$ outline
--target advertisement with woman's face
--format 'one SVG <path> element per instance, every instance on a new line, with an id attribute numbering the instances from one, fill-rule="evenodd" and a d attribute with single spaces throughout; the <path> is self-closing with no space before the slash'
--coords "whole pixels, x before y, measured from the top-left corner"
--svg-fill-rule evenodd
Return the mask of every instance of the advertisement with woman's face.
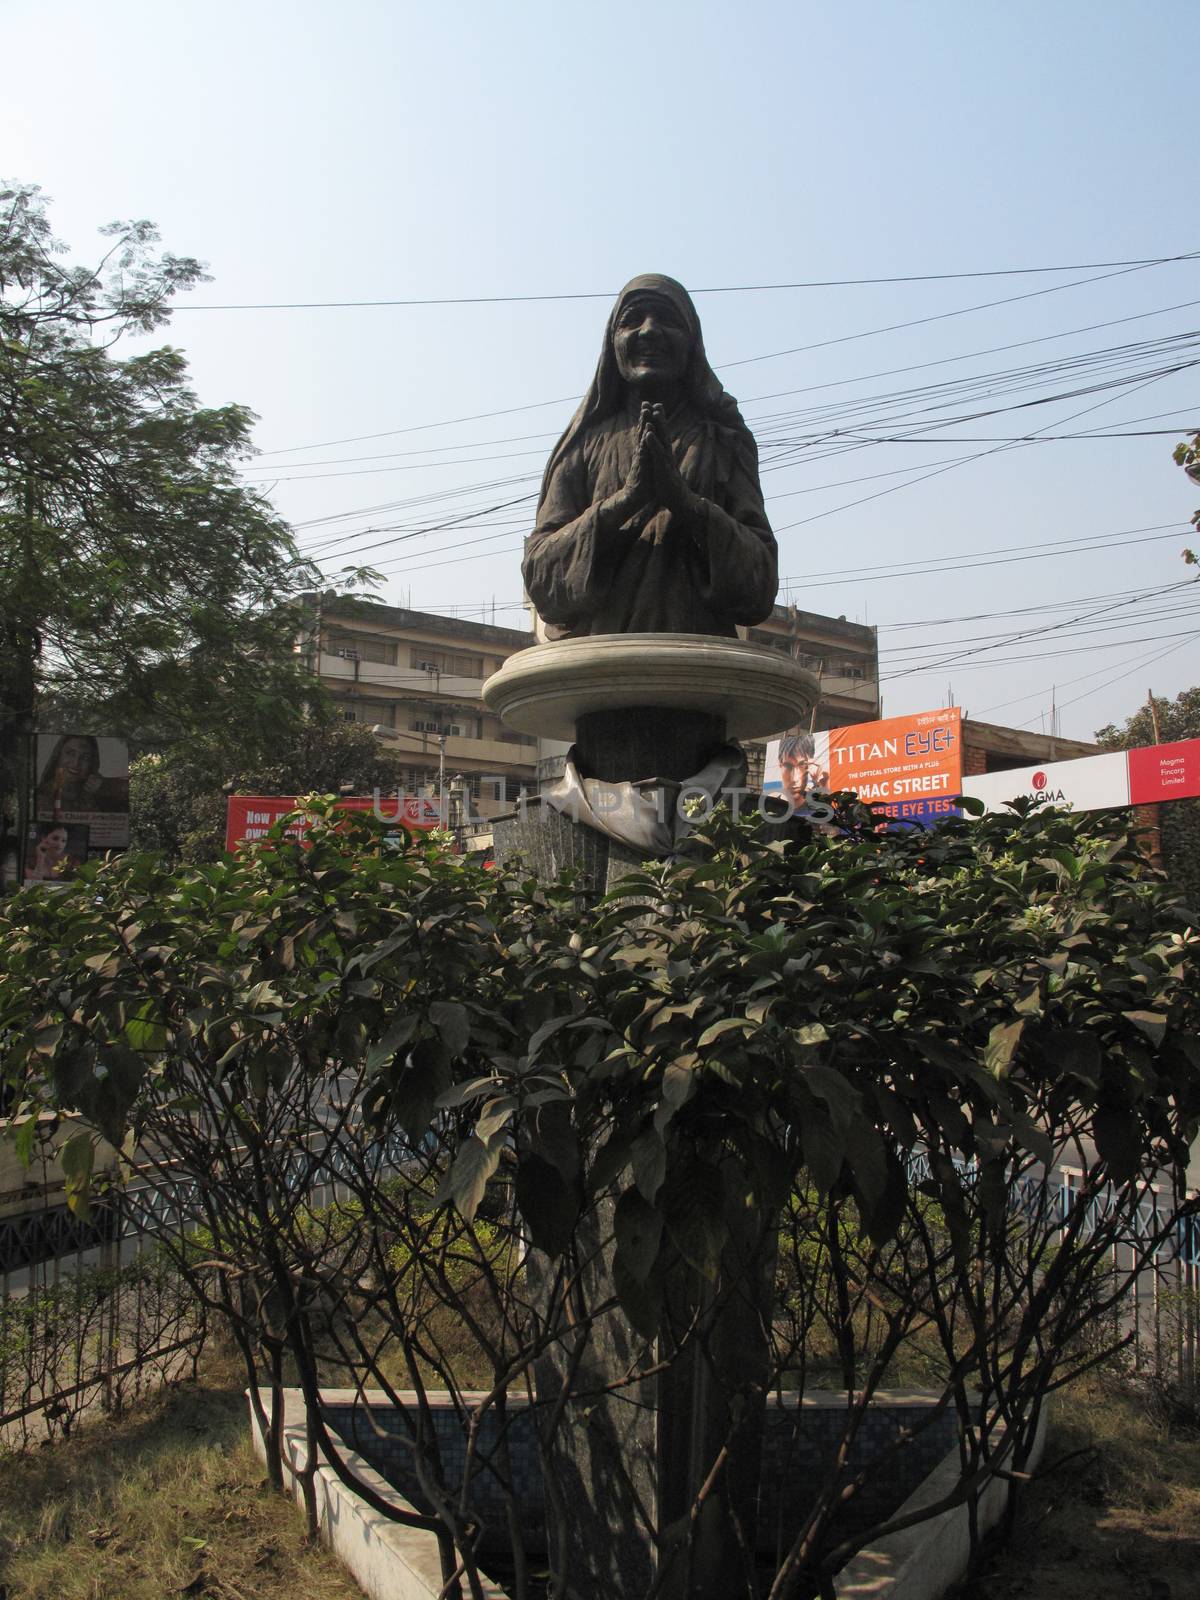
<path id="1" fill-rule="evenodd" d="M 36 823 L 26 853 L 23 879 L 25 883 L 60 882 L 72 876 L 77 867 L 87 860 L 89 841 L 89 829 L 86 825 L 47 821 Z"/>
<path id="2" fill-rule="evenodd" d="M 128 750 L 124 740 L 81 733 L 41 733 L 37 739 L 37 779 L 35 793 L 35 816 L 39 822 L 59 822 L 88 828 L 91 847 L 95 853 L 129 844 Z"/>

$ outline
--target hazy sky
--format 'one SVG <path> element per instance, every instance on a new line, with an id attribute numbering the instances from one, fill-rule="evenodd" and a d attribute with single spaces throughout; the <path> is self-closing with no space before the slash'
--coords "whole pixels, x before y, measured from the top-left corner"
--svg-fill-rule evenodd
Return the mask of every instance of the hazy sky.
<path id="1" fill-rule="evenodd" d="M 694 289 L 1054 266 L 1077 270 L 945 281 L 697 294 L 709 355 L 757 433 L 787 596 L 801 606 L 879 624 L 886 714 L 957 702 L 975 717 L 1041 729 L 1055 689 L 1062 733 L 1083 738 L 1144 700 L 1200 681 L 1200 611 L 1180 560 L 1199 495 L 1169 459 L 1177 434 L 1006 444 L 1032 434 L 1200 427 L 1200 368 L 1163 374 L 1200 353 L 1200 259 L 1129 270 L 1091 266 L 1200 252 L 1195 196 L 1195 0 L 862 3 L 472 3 L 109 3 L 22 7 L 0 0 L 6 70 L 0 113 L 0 173 L 46 189 L 56 230 L 85 259 L 97 251 L 95 228 L 117 216 L 154 218 L 169 249 L 205 259 L 214 280 L 186 297 L 166 336 L 187 352 L 201 398 L 253 407 L 262 457 L 248 470 L 330 570 L 359 559 L 386 572 L 383 598 L 431 610 L 462 608 L 519 626 L 519 549 L 544 459 L 594 369 L 609 297 L 635 272 L 666 271 Z M 201 311 L 200 305 L 575 294 L 595 297 L 497 304 Z"/>

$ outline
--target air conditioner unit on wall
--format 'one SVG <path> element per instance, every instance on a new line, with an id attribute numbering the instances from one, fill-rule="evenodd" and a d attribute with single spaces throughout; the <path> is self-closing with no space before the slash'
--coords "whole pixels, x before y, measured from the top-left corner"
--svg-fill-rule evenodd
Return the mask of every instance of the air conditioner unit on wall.
<path id="1" fill-rule="evenodd" d="M 418 660 L 415 664 L 415 669 L 437 673 L 441 670 L 437 663 L 423 660 Z"/>
<path id="2" fill-rule="evenodd" d="M 360 660 L 359 653 L 356 649 L 345 647 L 339 647 L 335 653 L 340 658 L 352 661 L 356 661 Z"/>

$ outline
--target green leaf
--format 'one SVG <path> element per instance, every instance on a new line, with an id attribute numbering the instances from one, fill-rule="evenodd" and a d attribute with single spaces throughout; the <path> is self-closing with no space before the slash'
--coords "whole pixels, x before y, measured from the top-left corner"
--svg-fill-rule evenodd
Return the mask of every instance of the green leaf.
<path id="1" fill-rule="evenodd" d="M 858 1110 L 860 1103 L 858 1093 L 843 1075 L 835 1069 L 826 1065 L 817 1064 L 804 1067 L 801 1080 L 809 1092 L 825 1105 L 828 1111 L 831 1123 L 840 1136 L 844 1134 Z"/>
<path id="2" fill-rule="evenodd" d="M 845 1152 L 844 1142 L 827 1113 L 816 1107 L 801 1120 L 801 1141 L 805 1164 L 820 1194 L 827 1197 L 839 1177 Z"/>
<path id="3" fill-rule="evenodd" d="M 567 1183 L 576 1183 L 581 1167 L 581 1155 L 578 1136 L 572 1121 L 570 1104 L 563 1098 L 551 1102 L 538 1105 L 535 1113 L 528 1121 L 528 1132 L 532 1151 L 555 1166 Z M 527 1107 L 534 1097 L 525 1097 Z"/>
<path id="4" fill-rule="evenodd" d="M 1064 1071 L 1094 1090 L 1099 1085 L 1102 1060 L 1099 1042 L 1094 1034 L 1083 1030 L 1061 1030 L 1052 1035 L 1049 1047 L 1057 1056 Z"/>
<path id="5" fill-rule="evenodd" d="M 985 1066 L 998 1079 L 1007 1075 L 1020 1042 L 1028 1023 L 1028 1018 L 1021 1017 L 1007 1023 L 998 1023 L 992 1027 L 984 1053 Z"/>
<path id="6" fill-rule="evenodd" d="M 666 1169 L 666 1150 L 662 1137 L 656 1129 L 646 1129 L 633 1140 L 629 1154 L 635 1184 L 648 1202 L 654 1203 L 665 1177 Z"/>
<path id="7" fill-rule="evenodd" d="M 708 1026 L 701 1034 L 697 1042 L 697 1049 L 702 1049 L 727 1033 L 735 1031 L 744 1033 L 753 1032 L 756 1025 L 745 1018 L 726 1018 Z"/>
<path id="8" fill-rule="evenodd" d="M 528 1047 L 528 1055 L 531 1060 L 536 1058 L 543 1044 L 557 1032 L 575 1021 L 574 1013 L 569 1013 L 551 1019 L 539 1026 L 531 1036 Z"/>
<path id="9" fill-rule="evenodd" d="M 388 1086 L 386 1105 L 390 1114 L 397 1120 L 412 1144 L 418 1145 L 427 1132 L 433 1119 L 439 1094 L 447 1087 L 451 1069 L 447 1050 L 440 1039 L 427 1038 L 417 1042 L 410 1052 L 407 1064 Z"/>
<path id="10" fill-rule="evenodd" d="M 1159 1047 L 1163 1042 L 1169 1020 L 1168 1014 L 1147 1010 L 1130 1010 L 1123 1012 L 1123 1016 L 1146 1036 L 1155 1047 Z"/>
<path id="11" fill-rule="evenodd" d="M 436 1001 L 429 1006 L 430 1020 L 437 1029 L 451 1057 L 461 1056 L 467 1049 L 470 1037 L 470 1025 L 466 1008 L 458 1002 Z"/>
<path id="12" fill-rule="evenodd" d="M 662 1081 L 662 1093 L 664 1100 L 674 1108 L 678 1109 L 691 1097 L 695 1088 L 695 1073 L 691 1068 L 677 1061 L 669 1064 L 664 1071 Z"/>
<path id="13" fill-rule="evenodd" d="M 657 1209 L 646 1201 L 636 1188 L 629 1188 L 620 1198 L 614 1211 L 614 1235 L 619 1258 L 633 1277 L 642 1283 L 647 1278 L 658 1256 L 663 1228 L 663 1216 Z"/>
<path id="14" fill-rule="evenodd" d="M 908 1177 L 901 1162 L 889 1153 L 884 1188 L 876 1204 L 866 1218 L 867 1233 L 872 1243 L 878 1247 L 886 1246 L 897 1234 L 904 1216 L 909 1194 Z"/>
<path id="15" fill-rule="evenodd" d="M 587 1191 L 594 1196 L 600 1194 L 614 1182 L 631 1162 L 633 1139 L 627 1129 L 619 1128 L 612 1132 L 597 1152 L 587 1179 Z"/>
<path id="16" fill-rule="evenodd" d="M 10 1124 L 11 1136 L 19 1160 L 27 1171 L 32 1163 L 37 1134 L 37 1119 L 33 1116 L 29 1116 L 15 1125 Z"/>
<path id="17" fill-rule="evenodd" d="M 436 1198 L 438 1204 L 453 1203 L 467 1222 L 473 1220 L 489 1179 L 495 1171 L 499 1161 L 501 1146 L 499 1142 L 489 1147 L 473 1135 L 465 1141 L 444 1177 Z"/>
<path id="18" fill-rule="evenodd" d="M 475 1124 L 474 1134 L 484 1142 L 488 1142 L 508 1124 L 517 1105 L 516 1097 L 509 1095 L 503 1095 L 487 1102 Z"/>
<path id="19" fill-rule="evenodd" d="M 374 1072 L 391 1061 L 398 1052 L 409 1042 L 419 1022 L 419 1016 L 415 1011 L 404 1015 L 391 1024 L 379 1041 L 370 1048 L 366 1057 L 367 1071 Z"/>
<path id="20" fill-rule="evenodd" d="M 1093 1119 L 1093 1135 L 1099 1155 L 1108 1167 L 1111 1180 L 1118 1185 L 1126 1182 L 1138 1173 L 1141 1155 L 1141 1133 L 1137 1117 L 1125 1108 L 1101 1107 L 1095 1113 Z"/>
<path id="21" fill-rule="evenodd" d="M 579 1199 L 577 1190 L 566 1182 L 558 1168 L 536 1154 L 527 1154 L 518 1164 L 515 1182 L 517 1205 L 534 1247 L 555 1260 L 570 1246 L 579 1215 Z"/>
<path id="22" fill-rule="evenodd" d="M 613 1262 L 613 1284 L 619 1303 L 635 1332 L 648 1341 L 657 1335 L 663 1319 L 664 1301 L 661 1280 L 657 1274 L 653 1274 L 644 1281 L 635 1278 L 618 1254 Z"/>
<path id="23" fill-rule="evenodd" d="M 34 1036 L 33 1049 L 35 1053 L 46 1055 L 52 1055 L 58 1046 L 62 1038 L 64 1029 L 61 1023 L 42 1026 L 36 1029 Z"/>
<path id="24" fill-rule="evenodd" d="M 67 1203 L 71 1213 L 86 1217 L 89 1212 L 91 1180 L 94 1168 L 95 1146 L 93 1135 L 82 1131 L 72 1135 L 63 1144 L 58 1153 L 64 1175 Z"/>
<path id="25" fill-rule="evenodd" d="M 693 1268 L 709 1279 L 715 1279 L 727 1233 L 727 1225 L 724 1213 L 725 1185 L 720 1169 L 702 1157 L 682 1160 L 672 1171 L 663 1186 L 661 1203 L 664 1223 L 672 1240 L 682 1256 Z"/>
<path id="26" fill-rule="evenodd" d="M 845 1130 L 846 1158 L 854 1185 L 863 1203 L 865 1213 L 868 1217 L 876 1210 L 884 1196 L 888 1173 L 888 1166 L 884 1144 L 877 1131 L 865 1118 L 854 1118 Z"/>
<path id="27" fill-rule="evenodd" d="M 444 1090 L 435 1097 L 434 1104 L 440 1109 L 456 1109 L 480 1098 L 498 1087 L 497 1080 L 489 1076 L 474 1078 L 457 1083 Z"/>

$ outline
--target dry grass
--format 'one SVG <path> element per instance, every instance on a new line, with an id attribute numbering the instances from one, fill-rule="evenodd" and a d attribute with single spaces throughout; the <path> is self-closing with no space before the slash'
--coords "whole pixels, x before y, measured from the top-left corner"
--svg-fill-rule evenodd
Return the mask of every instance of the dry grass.
<path id="1" fill-rule="evenodd" d="M 957 1600 L 1197 1600 L 1200 1595 L 1200 1417 L 1173 1415 L 1149 1395 L 1111 1380 L 1092 1379 L 1064 1392 L 1055 1402 L 1043 1474 L 1026 1492 L 1011 1544 L 993 1554 L 980 1578 L 959 1590 Z"/>
<path id="2" fill-rule="evenodd" d="M 119 1419 L 102 1419 L 81 1427 L 70 1440 L 0 1462 L 0 1600 L 165 1600 L 176 1595 L 196 1600 L 362 1600 L 361 1592 L 325 1550 L 306 1547 L 302 1515 L 292 1503 L 271 1491 L 249 1443 L 245 1403 L 235 1369 L 206 1360 L 199 1381 L 153 1395 Z"/>

